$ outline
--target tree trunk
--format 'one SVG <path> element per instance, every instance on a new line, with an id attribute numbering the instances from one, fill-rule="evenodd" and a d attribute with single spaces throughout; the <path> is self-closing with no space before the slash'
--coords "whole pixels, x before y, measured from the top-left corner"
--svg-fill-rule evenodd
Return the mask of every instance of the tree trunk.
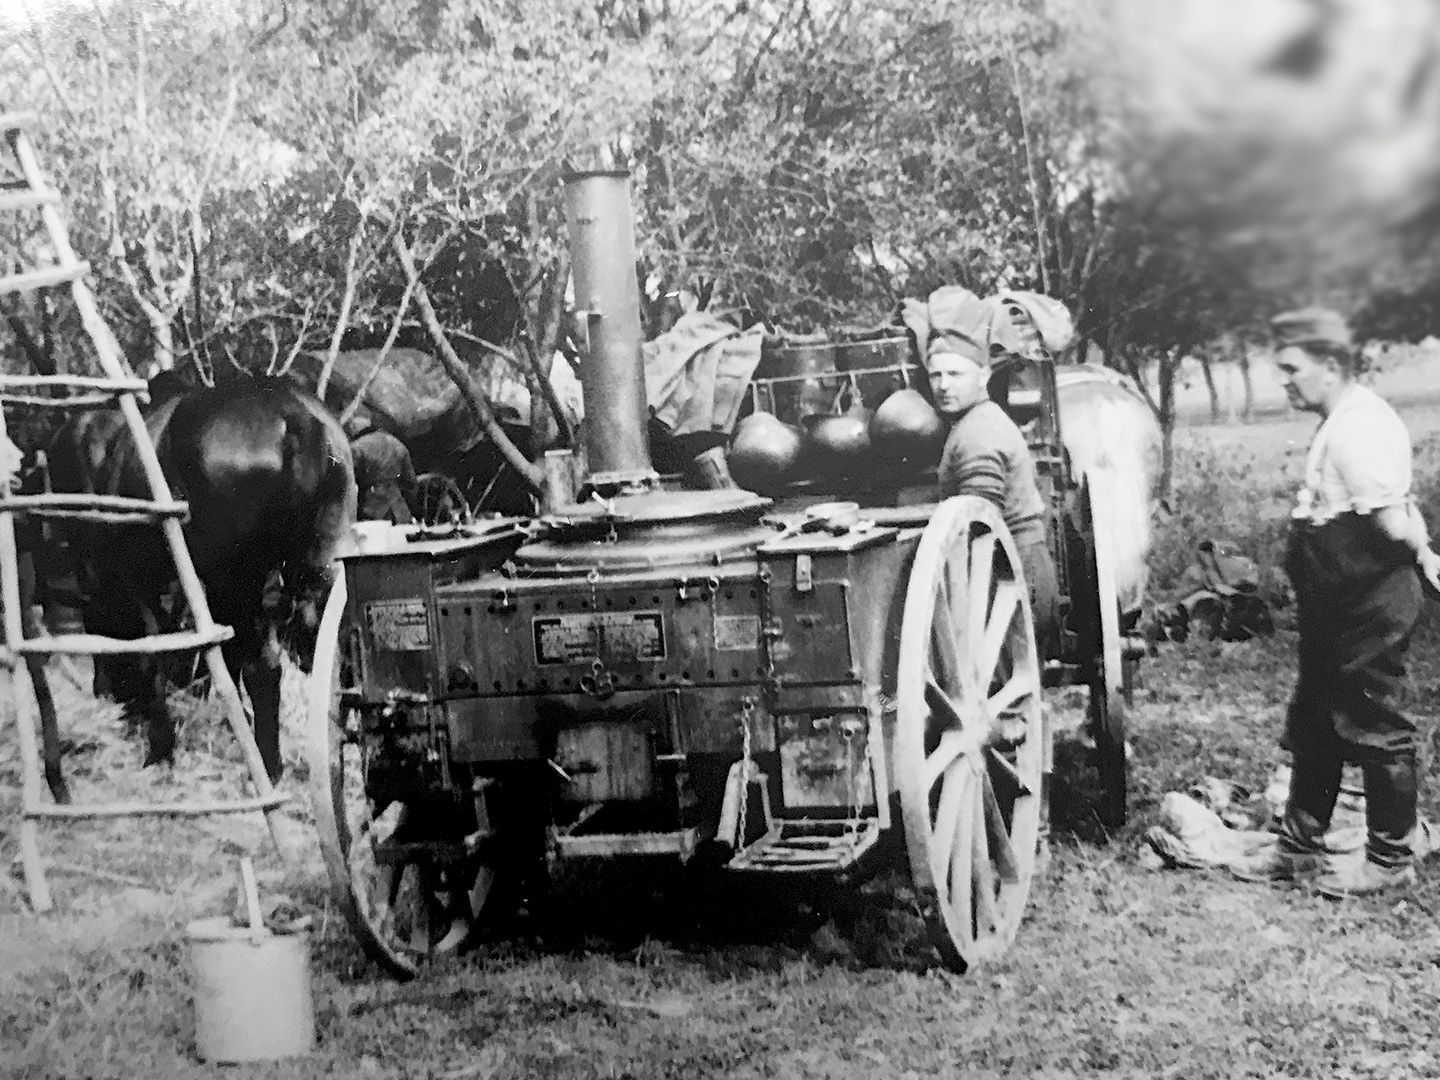
<path id="1" fill-rule="evenodd" d="M 1254 392 L 1250 359 L 1248 350 L 1242 350 L 1238 360 L 1243 388 L 1243 399 L 1241 415 L 1243 419 L 1248 421 L 1251 417 L 1254 403 Z"/>
<path id="2" fill-rule="evenodd" d="M 1220 400 L 1213 372 L 1211 354 L 1207 350 L 1200 353 L 1199 358 L 1209 400 L 1211 423 L 1218 423 L 1222 420 Z"/>
<path id="3" fill-rule="evenodd" d="M 1185 350 L 1175 349 L 1160 356 L 1158 363 L 1158 386 L 1159 396 L 1157 414 L 1162 429 L 1162 467 L 1160 481 L 1160 497 L 1167 500 L 1171 494 L 1173 478 L 1173 439 L 1175 420 L 1174 386 L 1176 373 Z"/>

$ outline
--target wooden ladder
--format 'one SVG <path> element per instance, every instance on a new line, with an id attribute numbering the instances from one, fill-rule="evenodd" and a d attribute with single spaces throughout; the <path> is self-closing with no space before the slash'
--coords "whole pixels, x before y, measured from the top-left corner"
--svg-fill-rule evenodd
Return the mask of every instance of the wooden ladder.
<path id="1" fill-rule="evenodd" d="M 46 183 L 27 130 L 35 120 L 30 114 L 0 114 L 0 136 L 13 158 L 16 178 L 0 185 L 0 211 L 38 212 L 54 253 L 54 265 L 0 277 L 0 295 L 68 284 L 104 376 L 0 375 L 0 405 L 23 407 L 88 408 L 119 407 L 150 491 L 148 500 L 101 495 L 51 493 L 17 496 L 0 482 L 0 598 L 3 607 L 3 643 L 0 647 L 0 700 L 15 703 L 22 774 L 22 808 L 18 834 L 22 866 L 31 903 L 36 911 L 49 911 L 52 902 L 39 846 L 38 825 L 40 821 L 153 816 L 194 816 L 263 810 L 272 839 L 280 851 L 275 812 L 289 798 L 271 785 L 240 696 L 222 655 L 221 644 L 232 637 L 231 627 L 215 624 L 182 531 L 189 506 L 172 497 L 139 406 L 147 385 L 132 373 L 85 280 L 88 265 L 76 257 L 59 211 L 60 194 Z M 16 672 L 35 670 L 19 661 L 56 654 L 99 656 L 161 654 L 202 649 L 209 674 L 246 761 L 256 795 L 226 801 L 65 805 L 43 802 L 33 683 L 21 694 Z M 129 640 L 82 633 L 26 636 L 14 518 L 18 515 L 85 519 L 105 523 L 153 522 L 162 529 L 195 629 Z M 0 438 L 6 437 L 4 410 L 0 408 Z"/>

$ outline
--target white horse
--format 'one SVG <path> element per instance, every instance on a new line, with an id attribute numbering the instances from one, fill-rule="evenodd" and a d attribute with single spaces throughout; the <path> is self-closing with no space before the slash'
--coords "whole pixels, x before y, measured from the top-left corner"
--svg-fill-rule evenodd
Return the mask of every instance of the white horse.
<path id="1" fill-rule="evenodd" d="M 1089 364 L 1059 366 L 1056 370 L 1057 398 L 1062 440 L 1076 475 L 1108 473 L 1111 500 L 1094 526 L 1110 535 L 1115 555 L 1117 596 L 1125 613 L 1140 610 L 1148 581 L 1148 560 L 1153 540 L 1153 516 L 1159 501 L 1162 466 L 1162 432 L 1155 414 L 1131 379 L 1111 369 Z"/>
<path id="2" fill-rule="evenodd" d="M 1148 561 L 1153 537 L 1152 522 L 1158 501 L 1162 466 L 1162 433 L 1157 418 L 1132 380 L 1119 372 L 1093 363 L 1056 366 L 1056 390 L 1061 436 L 1074 476 L 1104 475 L 1108 498 L 1098 506 L 1095 527 L 1109 536 L 1115 559 L 1117 597 L 1126 614 L 1140 610 L 1148 581 Z M 1030 387 L 1011 387 L 1009 405 L 1027 415 L 1039 407 L 1039 391 Z"/>

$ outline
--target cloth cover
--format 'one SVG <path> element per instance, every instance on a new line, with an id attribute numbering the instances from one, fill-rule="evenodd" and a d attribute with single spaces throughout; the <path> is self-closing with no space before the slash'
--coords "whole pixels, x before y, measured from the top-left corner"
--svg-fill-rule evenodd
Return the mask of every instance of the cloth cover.
<path id="1" fill-rule="evenodd" d="M 714 431 L 729 434 L 736 423 L 746 389 L 760 360 L 764 328 L 761 324 L 742 332 L 731 324 L 706 312 L 685 313 L 668 332 L 643 345 L 648 400 L 654 418 L 664 424 L 674 436 Z"/>
<path id="2" fill-rule="evenodd" d="M 1060 301 L 1034 292 L 1019 290 L 1002 292 L 983 300 L 963 286 L 951 285 L 935 290 L 926 299 L 908 298 L 901 302 L 900 319 L 914 335 L 924 354 L 932 335 L 957 335 L 975 343 L 988 353 L 1000 352 L 1035 358 L 1041 348 L 1047 355 L 1056 356 L 1074 341 L 1074 328 L 1070 313 Z"/>

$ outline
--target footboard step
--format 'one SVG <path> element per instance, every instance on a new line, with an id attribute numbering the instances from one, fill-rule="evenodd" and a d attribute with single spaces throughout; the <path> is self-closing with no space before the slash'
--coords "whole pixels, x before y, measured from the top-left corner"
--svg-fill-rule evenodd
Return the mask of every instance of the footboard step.
<path id="1" fill-rule="evenodd" d="M 853 821 L 790 821 L 778 822 L 774 829 L 737 853 L 726 865 L 730 870 L 820 873 L 835 873 L 849 868 L 877 842 L 881 833 L 880 822 L 872 817 Z"/>

